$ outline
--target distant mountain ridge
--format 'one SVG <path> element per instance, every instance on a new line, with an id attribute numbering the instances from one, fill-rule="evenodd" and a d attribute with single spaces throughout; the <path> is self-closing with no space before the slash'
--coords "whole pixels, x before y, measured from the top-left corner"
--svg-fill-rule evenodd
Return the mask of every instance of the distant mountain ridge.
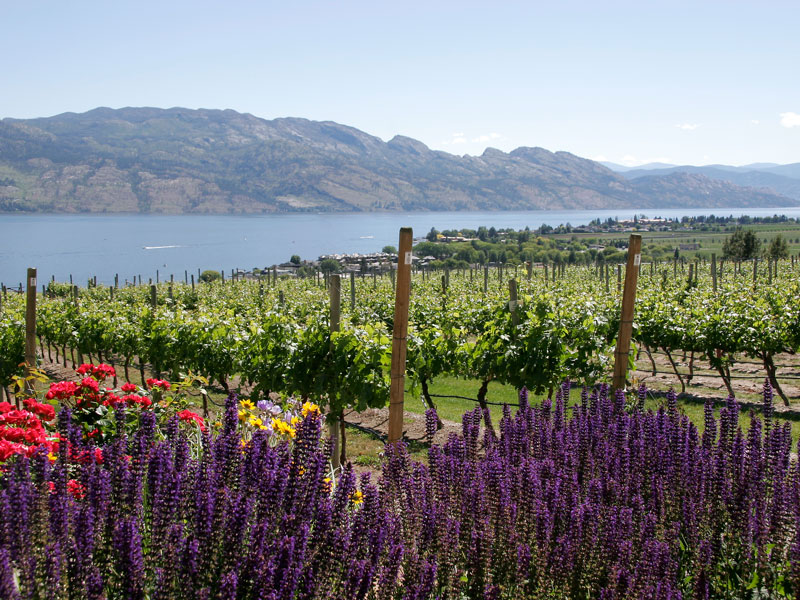
<path id="1" fill-rule="evenodd" d="M 0 211 L 206 213 L 255 213 L 287 211 L 507 210 L 702 207 L 774 207 L 800 204 L 800 198 L 708 177 L 702 173 L 652 173 L 632 177 L 570 153 L 523 147 L 508 153 L 489 148 L 480 156 L 459 156 L 432 150 L 418 140 L 398 135 L 387 142 L 349 126 L 296 118 L 266 120 L 231 110 L 132 108 L 116 109 L 100 108 L 82 114 L 68 113 L 49 118 L 0 120 Z"/>

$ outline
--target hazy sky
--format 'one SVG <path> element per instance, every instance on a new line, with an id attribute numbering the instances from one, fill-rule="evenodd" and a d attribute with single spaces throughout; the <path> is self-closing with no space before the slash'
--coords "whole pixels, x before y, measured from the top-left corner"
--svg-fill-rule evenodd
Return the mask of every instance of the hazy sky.
<path id="1" fill-rule="evenodd" d="M 454 154 L 480 154 L 488 145 L 507 151 L 519 146 L 537 146 L 625 164 L 659 161 L 686 164 L 773 162 L 800 162 L 800 3 L 793 1 L 646 1 L 451 2 L 233 1 L 224 2 L 0 0 L 0 117 L 25 118 L 88 110 L 98 106 L 132 106 L 230 108 L 265 118 L 292 116 L 334 121 L 353 126 L 386 140 L 400 133 Z"/>

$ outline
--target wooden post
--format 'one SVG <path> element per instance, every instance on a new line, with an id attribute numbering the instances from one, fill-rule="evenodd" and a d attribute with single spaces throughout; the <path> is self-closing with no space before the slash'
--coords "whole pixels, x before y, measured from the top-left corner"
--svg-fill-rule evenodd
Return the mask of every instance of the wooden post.
<path id="1" fill-rule="evenodd" d="M 394 325 L 391 362 L 391 380 L 388 437 L 388 443 L 394 443 L 401 439 L 403 431 L 404 389 L 406 362 L 406 340 L 408 319 L 410 288 L 410 275 L 412 251 L 412 228 L 406 227 L 400 229 L 398 251 L 398 266 L 394 320 Z"/>
<path id="2" fill-rule="evenodd" d="M 484 266 L 484 277 L 483 290 L 484 294 L 488 292 L 488 288 L 489 270 L 488 266 Z"/>
<path id="3" fill-rule="evenodd" d="M 527 279 L 529 281 L 531 280 L 532 274 L 532 262 L 530 261 L 526 261 Z"/>
<path id="4" fill-rule="evenodd" d="M 512 323 L 515 326 L 519 325 L 517 282 L 515 278 L 511 278 L 508 283 L 509 285 L 509 308 L 511 312 Z"/>
<path id="5" fill-rule="evenodd" d="M 350 276 L 350 303 L 351 311 L 355 310 L 356 295 L 355 278 L 355 273 L 351 271 Z"/>
<path id="6" fill-rule="evenodd" d="M 26 372 L 26 378 L 30 377 L 32 370 L 36 368 L 36 319 L 37 269 L 28 267 L 27 272 L 26 322 L 25 352 Z M 32 395 L 35 391 L 32 379 L 26 379 L 25 386 L 25 390 L 27 394 Z"/>
<path id="7" fill-rule="evenodd" d="M 712 253 L 711 262 L 711 266 L 712 282 L 713 290 L 716 294 L 717 288 L 717 271 L 716 254 Z"/>
<path id="8" fill-rule="evenodd" d="M 613 385 L 614 389 L 624 390 L 626 385 L 626 377 L 629 359 L 637 281 L 638 277 L 638 268 L 641 261 L 641 235 L 632 234 L 630 238 L 623 296 L 620 326 L 615 354 Z"/>
<path id="9" fill-rule="evenodd" d="M 753 283 L 755 287 L 755 285 L 757 281 L 758 271 L 758 259 L 754 257 L 753 264 Z"/>
<path id="10" fill-rule="evenodd" d="M 195 290 L 195 278 L 193 273 L 191 276 L 191 286 L 193 293 Z"/>
<path id="11" fill-rule="evenodd" d="M 157 285 L 160 281 L 159 280 L 159 271 L 157 268 L 156 273 L 156 283 Z"/>
<path id="12" fill-rule="evenodd" d="M 339 330 L 340 326 L 341 291 L 340 276 L 337 274 L 332 274 L 329 278 L 330 318 L 330 330 L 331 334 Z M 331 455 L 332 468 L 337 469 L 341 466 L 340 455 L 340 428 L 339 419 L 340 415 L 330 412 L 328 416 L 328 423 L 329 433 L 332 442 Z"/>
<path id="13" fill-rule="evenodd" d="M 156 309 L 157 305 L 157 290 L 156 285 L 151 285 L 150 287 L 151 305 L 153 309 Z"/>
<path id="14" fill-rule="evenodd" d="M 622 268 L 621 264 L 617 264 L 617 294 L 621 293 L 622 278 L 621 271 L 622 273 Z"/>

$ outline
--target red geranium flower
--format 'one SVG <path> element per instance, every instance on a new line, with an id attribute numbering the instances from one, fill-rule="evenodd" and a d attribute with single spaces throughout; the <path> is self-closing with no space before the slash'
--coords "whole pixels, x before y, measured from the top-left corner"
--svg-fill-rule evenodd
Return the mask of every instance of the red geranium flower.
<path id="1" fill-rule="evenodd" d="M 67 482 L 67 492 L 77 500 L 80 500 L 84 498 L 86 489 L 84 485 L 76 480 L 72 479 Z"/>
<path id="2" fill-rule="evenodd" d="M 94 393 L 99 393 L 99 385 L 96 379 L 89 377 L 85 377 L 81 382 L 81 388 L 84 388 L 83 392 L 90 391 Z"/>
<path id="3" fill-rule="evenodd" d="M 38 402 L 33 398 L 22 400 L 27 409 L 46 421 L 49 421 L 55 418 L 55 410 L 52 406 Z"/>
<path id="4" fill-rule="evenodd" d="M 158 387 L 165 390 L 170 389 L 171 385 L 167 380 L 163 380 L 151 378 L 146 380 L 146 383 L 149 388 L 154 388 Z"/>
<path id="5" fill-rule="evenodd" d="M 202 431 L 206 431 L 206 429 L 203 418 L 199 415 L 191 411 L 187 410 L 183 410 L 177 413 L 178 416 L 182 421 L 193 422 L 197 423 L 201 430 Z"/>
<path id="6" fill-rule="evenodd" d="M 137 388 L 138 387 L 134 384 L 130 383 L 125 383 L 120 388 L 122 392 L 128 393 L 135 392 Z"/>
<path id="7" fill-rule="evenodd" d="M 76 383 L 69 381 L 64 381 L 62 382 L 52 383 L 46 395 L 47 400 L 54 399 L 65 400 L 70 398 L 76 394 L 79 388 Z"/>

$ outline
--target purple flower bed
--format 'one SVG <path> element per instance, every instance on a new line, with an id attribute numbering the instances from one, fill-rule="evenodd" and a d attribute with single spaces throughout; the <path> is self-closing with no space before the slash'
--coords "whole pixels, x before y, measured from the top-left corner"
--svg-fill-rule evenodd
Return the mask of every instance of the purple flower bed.
<path id="1" fill-rule="evenodd" d="M 52 466 L 44 454 L 14 458 L 0 481 L 0 598 L 264 598 L 275 599 L 358 598 L 392 599 L 465 598 L 706 598 L 795 597 L 800 591 L 800 471 L 791 458 L 790 426 L 752 418 L 747 435 L 738 427 L 738 407 L 732 399 L 716 415 L 709 404 L 702 435 L 676 408 L 674 397 L 658 413 L 646 412 L 601 388 L 573 408 L 566 408 L 567 385 L 553 402 L 530 408 L 523 390 L 519 412 L 504 411 L 497 436 L 482 428 L 480 409 L 463 415 L 463 434 L 430 448 L 428 466 L 412 461 L 403 444 L 388 450 L 381 477 L 375 482 L 346 468 L 334 483 L 328 480 L 328 445 L 321 440 L 322 422 L 315 412 L 298 424 L 294 442 L 277 444 L 261 431 L 244 445 L 237 429 L 237 401 L 231 397 L 221 433 L 205 436 L 198 457 L 173 419 L 165 441 L 155 442 L 155 424 L 144 420 L 142 430 L 103 447 L 103 463 L 71 464 L 64 453 Z M 62 434 L 74 436 L 67 411 L 61 413 Z M 771 391 L 765 388 L 765 403 L 771 404 Z"/>

